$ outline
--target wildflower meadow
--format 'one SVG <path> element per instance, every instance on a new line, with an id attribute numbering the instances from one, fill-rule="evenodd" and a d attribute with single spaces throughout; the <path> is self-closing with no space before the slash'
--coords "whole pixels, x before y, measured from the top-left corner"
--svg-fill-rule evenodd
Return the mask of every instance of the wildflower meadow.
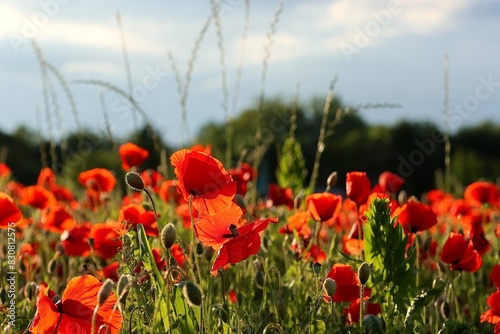
<path id="1" fill-rule="evenodd" d="M 493 179 L 462 182 L 463 188 L 452 189 L 450 163 L 450 143 L 447 132 L 441 139 L 445 146 L 442 179 L 432 190 L 414 194 L 405 190 L 405 183 L 415 175 L 402 176 L 397 170 L 374 171 L 352 169 L 346 173 L 338 172 L 335 165 L 324 164 L 323 153 L 338 125 L 353 111 L 343 105 L 332 112 L 334 79 L 327 93 L 318 133 L 308 133 L 317 150 L 305 153 L 298 139 L 296 103 L 286 118 L 289 125 L 276 157 L 276 182 L 267 182 L 263 160 L 271 144 L 264 135 L 273 131 L 273 122 L 263 122 L 262 113 L 256 112 L 254 133 L 241 151 L 233 145 L 241 135 L 228 120 L 221 135 L 225 145 L 192 142 L 168 151 L 160 142 L 157 129 L 133 96 L 111 84 L 95 79 L 75 83 L 92 85 L 126 98 L 137 116 L 141 116 L 152 145 L 148 148 L 139 141 L 118 141 L 103 154 L 117 159 L 119 167 L 92 166 L 72 174 L 65 171 L 71 152 L 64 152 L 63 146 L 42 147 L 42 166 L 33 185 L 16 181 L 14 168 L 0 159 L 0 273 L 0 324 L 2 333 L 71 334 L 166 333 L 170 334 L 211 333 L 500 333 L 500 198 L 498 182 Z M 263 108 L 266 72 L 280 13 L 279 7 L 269 29 L 258 108 Z M 44 74 L 53 73 L 71 102 L 71 87 L 42 54 L 40 45 L 32 43 Z M 189 81 L 180 91 L 183 114 Z M 156 167 L 144 167 L 152 155 L 159 157 Z M 394 108 L 394 104 L 372 104 L 372 108 Z M 358 160 L 367 159 L 361 153 L 351 152 Z M 306 169 L 306 153 L 313 163 Z M 84 140 L 76 135 L 74 140 L 84 144 Z M 197 56 L 194 48 L 191 66 Z"/>

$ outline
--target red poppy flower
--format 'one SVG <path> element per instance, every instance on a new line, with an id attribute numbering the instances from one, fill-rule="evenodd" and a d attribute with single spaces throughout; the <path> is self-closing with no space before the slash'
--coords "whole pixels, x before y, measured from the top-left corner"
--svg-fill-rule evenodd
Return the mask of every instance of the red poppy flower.
<path id="1" fill-rule="evenodd" d="M 215 276 L 217 275 L 217 270 L 229 264 L 234 264 L 242 261 L 259 251 L 261 242 L 260 235 L 270 222 L 276 223 L 279 219 L 273 218 L 261 219 L 243 226 L 242 209 L 232 202 L 227 208 L 212 215 L 205 213 L 200 214 L 198 221 L 195 225 L 195 233 L 202 244 L 206 247 L 210 246 L 219 251 L 211 269 L 211 273 Z"/>
<path id="2" fill-rule="evenodd" d="M 306 203 L 307 209 L 311 216 L 314 220 L 320 222 L 324 222 L 331 219 L 334 215 L 337 210 L 342 203 L 342 198 L 340 195 L 336 195 L 326 192 L 321 193 L 315 193 L 306 197 Z"/>
<path id="3" fill-rule="evenodd" d="M 160 186 L 163 181 L 163 176 L 157 171 L 152 169 L 148 169 L 140 173 L 140 175 L 142 178 L 146 187 L 148 187 L 152 188 L 155 193 L 158 193 Z"/>
<path id="4" fill-rule="evenodd" d="M 360 285 L 359 280 L 357 274 L 351 266 L 343 264 L 334 264 L 327 276 L 328 277 L 334 279 L 336 283 L 336 291 L 333 297 L 333 302 L 351 302 L 359 298 L 360 292 Z M 364 287 L 364 296 L 369 297 L 371 293 L 371 289 Z M 324 294 L 324 300 L 329 303 L 330 301 L 330 297 Z"/>
<path id="5" fill-rule="evenodd" d="M 308 211 L 299 211 L 287 218 L 288 222 L 280 228 L 279 233 L 284 234 L 293 234 L 293 230 L 296 230 L 299 235 L 302 239 L 308 239 L 310 236 L 310 228 L 308 224 L 309 219 L 310 215 Z"/>
<path id="6" fill-rule="evenodd" d="M 151 250 L 151 251 L 158 270 L 163 270 L 167 265 L 165 261 L 162 257 L 160 251 L 161 253 L 161 249 L 157 248 L 155 248 Z M 139 261 L 134 271 L 136 275 L 144 272 L 144 265 L 142 261 Z M 149 280 L 150 276 L 149 274 L 143 277 L 138 281 L 142 284 Z"/>
<path id="7" fill-rule="evenodd" d="M 66 202 L 69 203 L 74 201 L 74 196 L 72 192 L 68 188 L 54 184 L 49 189 L 54 195 L 57 200 L 62 202 Z"/>
<path id="8" fill-rule="evenodd" d="M 348 325 L 355 324 L 359 323 L 360 313 L 360 299 L 358 298 L 350 303 L 349 307 L 343 310 L 343 313 L 346 317 L 346 324 Z M 368 314 L 373 315 L 381 314 L 382 312 L 380 304 L 367 302 L 365 300 L 364 311 L 364 315 Z"/>
<path id="9" fill-rule="evenodd" d="M 36 208 L 40 209 L 44 209 L 50 206 L 55 205 L 57 201 L 54 195 L 48 190 L 40 186 L 35 185 L 24 188 L 21 192 L 21 199 L 20 203 L 25 205 L 29 205 Z"/>
<path id="10" fill-rule="evenodd" d="M 437 224 L 437 219 L 436 215 L 432 209 L 428 205 L 415 201 L 409 201 L 409 202 L 400 207 L 395 210 L 393 216 L 398 216 L 397 222 L 401 223 L 406 233 L 415 233 L 419 231 L 424 231 L 429 229 Z"/>
<path id="11" fill-rule="evenodd" d="M 242 163 L 238 168 L 232 169 L 228 171 L 237 185 L 237 194 L 244 196 L 247 192 L 248 188 L 248 183 L 254 179 L 256 173 L 249 163 Z"/>
<path id="12" fill-rule="evenodd" d="M 195 232 L 201 243 L 206 247 L 210 246 L 214 248 L 216 251 L 220 249 L 223 244 L 227 242 L 228 239 L 234 237 L 233 230 L 243 225 L 245 221 L 243 218 L 243 213 L 241 208 L 233 202 L 230 202 L 229 206 L 213 215 L 209 215 L 208 213 L 200 213 L 197 221 L 194 226 Z"/>
<path id="13" fill-rule="evenodd" d="M 405 181 L 405 180 L 398 175 L 395 174 L 388 171 L 381 173 L 379 177 L 379 185 L 381 188 L 382 192 L 395 194 L 403 185 Z"/>
<path id="14" fill-rule="evenodd" d="M 236 303 L 237 301 L 237 294 L 235 290 L 233 289 L 229 291 L 228 295 L 229 299 L 231 302 L 232 303 Z"/>
<path id="15" fill-rule="evenodd" d="M 346 193 L 347 197 L 355 202 L 359 206 L 367 201 L 368 197 L 371 192 L 371 185 L 369 180 L 365 172 L 348 172 L 346 178 Z"/>
<path id="16" fill-rule="evenodd" d="M 311 245 L 308 243 L 312 242 L 308 239 L 303 239 L 301 243 L 294 238 L 291 244 L 291 249 L 295 254 L 296 260 L 302 259 L 308 261 L 322 263 L 326 260 L 326 254 L 318 245 L 314 244 Z"/>
<path id="17" fill-rule="evenodd" d="M 119 212 L 119 216 L 118 220 L 122 222 L 124 221 L 132 225 L 135 229 L 138 224 L 143 224 L 147 236 L 158 236 L 158 228 L 155 215 L 153 211 L 147 211 L 142 205 L 136 204 L 130 204 L 121 208 Z"/>
<path id="18" fill-rule="evenodd" d="M 442 261 L 451 265 L 450 270 L 463 270 L 469 272 L 475 272 L 482 266 L 482 259 L 479 253 L 474 249 L 471 239 L 465 239 L 463 235 L 452 232 L 442 248 L 440 256 Z"/>
<path id="19" fill-rule="evenodd" d="M 107 223 L 100 223 L 92 225 L 89 236 L 89 238 L 93 240 L 93 246 L 94 254 L 103 258 L 104 259 L 111 259 L 117 254 L 118 250 L 122 245 L 122 243 L 117 232 L 121 226 L 117 223 L 109 222 Z"/>
<path id="20" fill-rule="evenodd" d="M 191 229 L 192 227 L 191 218 L 191 214 L 194 220 L 195 222 L 199 215 L 198 209 L 197 211 L 195 208 L 191 208 L 191 213 L 190 212 L 188 203 L 181 203 L 183 204 L 179 204 L 176 208 L 176 214 L 177 214 L 179 218 L 181 218 L 183 225 L 183 227 L 187 229 Z"/>
<path id="21" fill-rule="evenodd" d="M 267 207 L 284 205 L 290 209 L 294 209 L 294 199 L 293 192 L 291 188 L 283 188 L 275 184 L 269 184 L 267 198 L 268 198 Z"/>
<path id="22" fill-rule="evenodd" d="M 125 143 L 119 147 L 119 153 L 122 164 L 122 169 L 125 171 L 129 171 L 132 167 L 136 167 L 142 165 L 149 155 L 148 151 L 132 143 Z"/>
<path id="23" fill-rule="evenodd" d="M 116 184 L 116 179 L 112 173 L 108 170 L 103 168 L 95 168 L 90 170 L 79 173 L 78 180 L 81 185 L 89 189 L 99 192 L 109 192 L 113 190 Z"/>
<path id="24" fill-rule="evenodd" d="M 9 223 L 15 223 L 19 222 L 22 218 L 22 214 L 20 210 L 14 203 L 13 199 L 8 195 L 6 193 L 0 192 L 0 228 L 7 228 L 13 226 L 9 226 Z"/>
<path id="25" fill-rule="evenodd" d="M 176 243 L 170 248 L 170 251 L 172 255 L 175 259 L 176 260 L 179 267 L 183 267 L 185 263 L 185 256 L 180 245 Z"/>
<path id="26" fill-rule="evenodd" d="M 70 229 L 64 231 L 61 235 L 61 244 L 64 248 L 66 254 L 70 256 L 86 256 L 90 255 L 90 247 L 88 242 L 88 238 L 90 233 L 90 223 L 76 225 Z"/>
<path id="27" fill-rule="evenodd" d="M 204 147 L 203 145 L 199 144 L 195 144 L 188 150 L 196 152 L 202 152 L 208 155 L 211 155 L 211 146 L 212 145 L 208 144 Z"/>
<path id="28" fill-rule="evenodd" d="M 496 291 L 489 296 L 487 300 L 487 303 L 490 308 L 490 309 L 481 314 L 480 319 L 481 322 L 488 322 L 492 324 L 496 324 L 500 323 L 500 291 Z"/>
<path id="29" fill-rule="evenodd" d="M 193 196 L 193 206 L 199 211 L 206 211 L 212 213 L 222 210 L 227 207 L 234 197 L 236 192 L 236 184 L 225 169 L 220 161 L 204 153 L 193 151 L 183 149 L 174 153 L 171 158 L 171 163 L 175 168 L 174 172 L 178 180 L 177 186 L 182 194 L 185 200 L 189 200 L 189 196 Z"/>
<path id="30" fill-rule="evenodd" d="M 37 181 L 37 185 L 41 186 L 45 188 L 49 189 L 51 186 L 56 184 L 56 175 L 54 171 L 50 168 L 49 167 L 46 167 L 42 168 L 39 174 Z"/>
<path id="31" fill-rule="evenodd" d="M 483 227 L 481 223 L 477 223 L 473 223 L 471 226 L 470 232 L 469 233 L 469 237 L 472 241 L 473 246 L 476 251 L 481 255 L 485 254 L 490 248 L 490 244 L 488 240 L 487 240 L 485 236 Z"/>
<path id="32" fill-rule="evenodd" d="M 106 266 L 102 269 L 102 275 L 106 278 L 112 279 L 114 282 L 118 282 L 119 278 L 118 271 L 120 265 L 118 261 L 115 261 L 110 264 Z"/>
<path id="33" fill-rule="evenodd" d="M 70 214 L 66 210 L 62 205 L 56 205 L 49 208 L 45 211 L 43 213 L 41 220 L 43 224 L 43 229 L 49 231 L 60 233 L 71 228 L 75 225 L 75 222 Z"/>
<path id="34" fill-rule="evenodd" d="M 475 206 L 479 206 L 483 204 L 498 205 L 500 195 L 498 188 L 494 183 L 478 181 L 469 185 L 465 190 L 464 195 L 464 199 L 472 205 Z"/>
<path id="35" fill-rule="evenodd" d="M 179 190 L 177 186 L 177 181 L 175 180 L 167 180 L 162 182 L 159 191 L 160 198 L 166 203 L 171 203 L 169 202 L 178 203 L 182 200 L 183 201 L 184 201 L 183 196 Z"/>
<path id="36" fill-rule="evenodd" d="M 95 277 L 87 275 L 71 279 L 67 285 L 60 301 L 55 302 L 48 296 L 42 296 L 37 303 L 37 311 L 30 327 L 30 333 L 92 333 L 92 317 L 97 304 L 97 295 L 103 284 Z M 122 324 L 122 317 L 118 308 L 114 309 L 116 301 L 116 297 L 112 291 L 105 303 L 99 306 L 97 313 L 94 330 L 96 334 L 101 326 L 105 326 L 109 333 L 116 334 L 120 331 Z"/>
<path id="37" fill-rule="evenodd" d="M 10 168 L 5 164 L 4 163 L 0 163 L 0 179 L 7 178 L 10 176 L 11 172 Z"/>
<path id="38" fill-rule="evenodd" d="M 495 264 L 492 268 L 492 269 L 489 276 L 491 281 L 494 283 L 497 288 L 497 290 L 500 290 L 500 264 Z"/>
<path id="39" fill-rule="evenodd" d="M 226 241 L 219 250 L 211 269 L 211 274 L 217 277 L 217 270 L 229 264 L 233 264 L 241 262 L 259 251 L 261 242 L 260 235 L 268 226 L 269 222 L 276 223 L 278 222 L 278 218 L 268 218 L 255 221 L 238 228 L 237 228 L 235 232 L 228 230 L 233 236 Z"/>

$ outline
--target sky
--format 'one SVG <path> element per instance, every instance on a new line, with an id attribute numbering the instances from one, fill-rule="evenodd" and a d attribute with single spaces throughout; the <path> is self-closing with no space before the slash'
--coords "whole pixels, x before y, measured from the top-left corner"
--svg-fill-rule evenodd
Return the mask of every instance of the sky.
<path id="1" fill-rule="evenodd" d="M 220 0 L 217 21 L 209 1 L 98 1 L 50 0 L 28 1 L 2 0 L 0 4 L 0 130 L 10 132 L 21 125 L 36 129 L 46 138 L 60 138 L 80 126 L 104 132 L 107 117 L 114 135 L 123 137 L 144 124 L 142 116 L 134 114 L 128 104 L 119 94 L 95 84 L 83 84 L 80 80 L 96 80 L 109 83 L 128 93 L 129 87 L 117 16 L 120 16 L 130 66 L 132 95 L 163 140 L 174 145 L 181 145 L 192 140 L 201 126 L 211 121 L 224 122 L 227 117 L 255 104 L 263 87 L 266 98 L 279 96 L 291 102 L 300 84 L 300 102 L 305 103 L 314 96 L 325 96 L 331 80 L 336 76 L 335 94 L 346 104 L 387 103 L 400 104 L 400 108 L 361 110 L 361 116 L 371 124 L 394 124 L 402 119 L 431 121 L 443 127 L 445 54 L 449 54 L 449 126 L 451 131 L 486 121 L 500 123 L 500 3 L 494 0 L 412 1 L 337 0 L 333 1 L 285 1 L 276 23 L 276 13 L 281 1 L 249 1 L 247 33 L 243 39 L 246 7 L 246 0 Z M 69 84 L 78 112 L 75 118 L 62 85 L 53 71 L 46 72 L 48 94 L 44 96 L 42 73 L 32 42 L 36 43 L 44 58 Z M 199 45 L 193 65 L 187 92 L 185 122 L 183 121 L 178 84 L 184 87 L 188 66 L 198 39 Z M 201 32 L 209 17 L 213 17 L 200 40 Z M 236 87 L 238 69 L 242 71 L 238 91 Z M 262 87 L 260 82 L 265 67 L 267 76 Z M 221 49 L 225 63 L 221 67 Z M 223 77 L 227 94 L 224 99 Z M 237 90 L 236 105 L 232 101 Z"/>

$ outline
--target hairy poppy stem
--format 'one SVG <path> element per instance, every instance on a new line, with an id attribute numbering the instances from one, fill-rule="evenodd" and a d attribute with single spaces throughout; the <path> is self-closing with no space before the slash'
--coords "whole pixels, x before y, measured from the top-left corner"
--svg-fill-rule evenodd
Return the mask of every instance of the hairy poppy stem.
<path id="1" fill-rule="evenodd" d="M 195 238 L 196 238 L 195 233 L 195 224 L 193 214 L 192 205 L 193 195 L 190 195 L 188 201 L 188 205 L 191 224 L 192 230 L 191 239 L 191 243 L 192 253 L 195 249 L 196 251 Z M 198 275 L 198 284 L 201 284 L 201 277 L 198 257 L 195 253 L 194 259 L 195 257 L 196 274 L 193 269 L 193 275 L 195 275 L 194 280 Z"/>
<path id="2" fill-rule="evenodd" d="M 92 320 L 91 334 L 95 334 L 95 323 L 97 314 L 99 307 L 99 303 L 97 303 L 93 313 Z"/>

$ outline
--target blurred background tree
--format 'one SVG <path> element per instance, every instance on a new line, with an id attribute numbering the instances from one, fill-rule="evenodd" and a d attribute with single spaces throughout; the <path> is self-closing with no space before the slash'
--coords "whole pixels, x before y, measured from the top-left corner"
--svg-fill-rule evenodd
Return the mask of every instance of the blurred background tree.
<path id="1" fill-rule="evenodd" d="M 444 146 L 440 129 L 434 124 L 428 122 L 402 121 L 393 125 L 368 125 L 354 108 L 344 115 L 326 139 L 318 174 L 317 191 L 323 191 L 329 174 L 337 170 L 339 177 L 336 191 L 343 193 L 346 173 L 350 171 L 366 171 L 374 186 L 380 173 L 387 170 L 403 176 L 406 180 L 404 188 L 408 193 L 418 195 L 433 188 L 439 187 L 440 178 L 436 177 L 444 167 Z M 262 195 L 269 182 L 278 183 L 276 173 L 285 140 L 290 136 L 292 102 L 276 97 L 265 101 L 262 111 L 258 111 L 258 102 L 238 114 L 232 121 L 233 128 L 231 162 L 226 168 L 235 167 L 239 161 L 252 162 L 257 113 L 262 112 L 262 135 L 265 150 L 259 170 L 259 188 Z M 66 146 L 66 154 L 62 160 L 60 142 L 56 147 L 56 171 L 68 179 L 74 180 L 81 171 L 96 167 L 101 167 L 120 172 L 120 161 L 117 148 L 120 144 L 128 141 L 133 142 L 149 151 L 150 155 L 143 167 L 157 169 L 161 162 L 161 155 L 155 151 L 150 132 L 144 127 L 122 138 L 113 139 L 105 134 L 89 130 L 67 135 L 63 140 Z M 500 175 L 500 126 L 488 123 L 465 127 L 450 136 L 451 144 L 451 167 L 455 188 L 458 192 L 463 186 L 480 179 L 485 179 L 495 182 Z M 12 169 L 13 178 L 24 184 L 34 184 L 42 164 L 53 165 L 49 149 L 51 144 L 45 139 L 41 144 L 35 132 L 25 127 L 20 127 L 11 134 L 0 132 L 1 159 Z M 296 115 L 294 136 L 301 149 L 305 169 L 304 188 L 309 182 L 316 153 L 324 106 L 324 97 L 315 97 L 306 103 L 296 106 Z M 226 124 L 210 122 L 199 130 L 193 143 L 210 144 L 214 156 L 223 161 L 226 149 Z M 333 98 L 327 120 L 332 123 L 338 109 L 345 110 L 345 106 L 339 98 Z M 161 141 L 161 149 L 165 151 L 166 162 L 175 149 Z M 46 157 L 44 163 L 42 157 L 43 150 Z"/>

